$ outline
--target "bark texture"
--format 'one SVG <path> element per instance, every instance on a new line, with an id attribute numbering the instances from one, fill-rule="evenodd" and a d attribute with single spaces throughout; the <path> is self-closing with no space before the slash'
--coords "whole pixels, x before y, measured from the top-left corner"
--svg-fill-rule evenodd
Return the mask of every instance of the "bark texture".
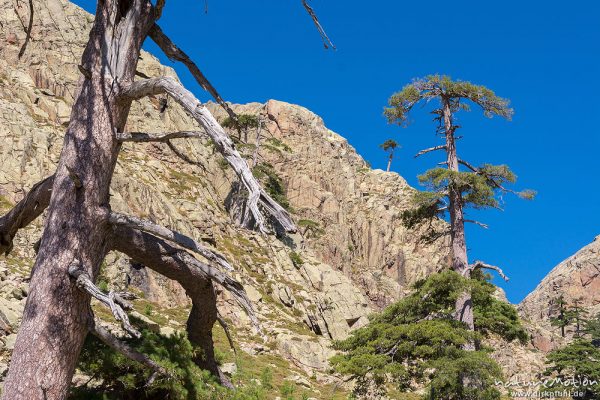
<path id="1" fill-rule="evenodd" d="M 449 209 L 451 226 L 450 230 L 451 242 L 452 267 L 454 271 L 466 277 L 470 277 L 470 271 L 468 261 L 464 226 L 465 222 L 462 195 L 459 188 L 453 182 L 449 182 L 448 189 L 449 193 Z M 459 160 L 457 154 L 454 132 L 456 128 L 453 124 L 452 119 L 452 113 L 449 99 L 442 97 L 442 114 L 446 141 L 445 148 L 447 155 L 447 166 L 449 170 L 459 172 Z M 465 292 L 457 299 L 455 309 L 456 319 L 465 323 L 472 330 L 474 330 L 474 321 L 471 295 L 469 292 Z M 469 344 L 467 347 L 471 348 L 473 344 Z"/>
<path id="2" fill-rule="evenodd" d="M 80 66 L 83 76 L 79 87 L 54 180 L 47 218 L 30 285 L 30 290 L 2 395 L 3 400 L 61 399 L 66 397 L 77 360 L 91 321 L 90 296 L 79 290 L 69 276 L 68 269 L 73 260 L 78 259 L 92 278 L 96 277 L 101 262 L 107 250 L 109 203 L 109 186 L 120 146 L 113 133 L 123 130 L 129 110 L 129 102 L 119 99 L 118 86 L 133 81 L 140 49 L 148 30 L 154 21 L 152 4 L 147 0 L 106 0 L 98 2 L 95 21 Z"/>

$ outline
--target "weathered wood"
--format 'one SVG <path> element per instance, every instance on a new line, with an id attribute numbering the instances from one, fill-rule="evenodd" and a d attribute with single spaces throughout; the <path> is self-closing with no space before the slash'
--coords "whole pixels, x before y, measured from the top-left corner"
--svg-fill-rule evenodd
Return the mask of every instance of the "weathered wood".
<path id="1" fill-rule="evenodd" d="M 310 16 L 314 23 L 322 39 L 325 48 L 327 49 L 330 47 L 335 50 L 336 48 L 335 46 L 325 32 L 324 28 L 322 27 L 316 14 L 312 8 L 308 3 L 307 0 L 302 0 L 302 4 Z"/>
<path id="2" fill-rule="evenodd" d="M 13 240 L 18 230 L 25 227 L 39 216 L 49 204 L 52 191 L 52 186 L 54 182 L 54 176 L 52 175 L 34 185 L 21 201 L 6 214 L 0 218 L 0 253 L 9 254 L 13 245 Z"/>
<path id="3" fill-rule="evenodd" d="M 227 113 L 231 117 L 233 121 L 238 121 L 237 115 L 225 101 L 195 63 L 191 60 L 187 54 L 171 41 L 171 40 L 162 30 L 158 24 L 154 24 L 149 33 L 149 37 L 153 40 L 171 61 L 179 61 L 186 67 L 203 89 L 210 93 L 215 100 Z"/>
<path id="4" fill-rule="evenodd" d="M 85 269 L 77 259 L 71 265 L 68 270 L 70 277 L 74 280 L 77 287 L 81 290 L 97 300 L 110 309 L 115 319 L 121 322 L 122 328 L 133 336 L 137 338 L 141 337 L 140 332 L 135 329 L 131 324 L 125 309 L 132 309 L 133 307 L 116 293 L 111 291 L 107 295 L 103 292 L 95 285 Z"/>
<path id="5" fill-rule="evenodd" d="M 122 88 L 122 97 L 131 100 L 139 99 L 147 96 L 167 93 L 189 113 L 205 130 L 215 143 L 216 147 L 230 164 L 248 191 L 247 210 L 249 210 L 249 215 L 245 218 L 244 225 L 250 226 L 250 214 L 259 231 L 263 233 L 268 233 L 264 218 L 259 207 L 259 203 L 287 232 L 296 232 L 296 227 L 288 212 L 275 201 L 263 190 L 251 171 L 246 162 L 236 149 L 233 142 L 206 107 L 190 92 L 174 79 L 170 77 L 160 77 L 135 82 Z"/>
<path id="6" fill-rule="evenodd" d="M 223 255 L 214 250 L 210 249 L 189 237 L 180 233 L 146 220 L 113 212 L 110 214 L 109 221 L 112 224 L 125 226 L 152 234 L 158 237 L 168 240 L 196 253 L 229 271 L 233 271 L 234 269 Z"/>
<path id="7" fill-rule="evenodd" d="M 33 25 L 34 15 L 34 11 L 33 0 L 29 0 L 29 11 L 30 11 L 28 25 L 26 31 L 26 37 L 23 44 L 22 45 L 18 54 L 18 58 L 20 59 L 24 54 L 26 50 L 28 44 L 31 38 L 31 34 Z"/>
<path id="8" fill-rule="evenodd" d="M 436 146 L 419 151 L 414 157 L 417 158 L 422 155 L 427 154 L 427 153 L 439 150 L 446 150 L 446 145 L 438 145 L 440 146 Z"/>
<path id="9" fill-rule="evenodd" d="M 496 271 L 500 276 L 500 277 L 506 281 L 510 281 L 509 280 L 508 276 L 505 275 L 502 269 L 496 266 L 488 264 L 478 260 L 471 264 L 469 268 L 472 271 L 476 269 L 487 269 Z"/>

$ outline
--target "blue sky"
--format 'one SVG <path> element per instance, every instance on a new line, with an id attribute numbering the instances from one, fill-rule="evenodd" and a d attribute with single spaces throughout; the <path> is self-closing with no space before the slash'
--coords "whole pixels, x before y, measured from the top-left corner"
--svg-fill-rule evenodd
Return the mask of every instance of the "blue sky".
<path id="1" fill-rule="evenodd" d="M 325 51 L 316 31 L 299 0 L 208 0 L 208 14 L 204 14 L 204 0 L 168 2 L 161 24 L 170 37 L 192 57 L 226 100 L 241 103 L 277 99 L 305 106 L 322 117 L 329 128 L 343 135 L 374 168 L 385 168 L 386 157 L 377 145 L 390 137 L 403 144 L 391 168 L 416 186 L 416 176 L 441 159 L 433 154 L 416 160 L 412 156 L 420 149 L 439 144 L 427 108 L 413 113 L 414 123 L 404 129 L 387 124 L 381 113 L 389 96 L 416 77 L 438 73 L 488 86 L 500 96 L 510 98 L 516 114 L 512 121 L 484 118 L 478 109 L 459 115 L 464 139 L 459 142 L 459 155 L 475 164 L 484 162 L 509 164 L 520 178 L 515 188 L 534 188 L 540 193 L 533 203 L 507 197 L 503 212 L 490 210 L 476 216 L 491 227 L 487 230 L 471 226 L 466 233 L 471 257 L 501 266 L 512 279 L 506 284 L 496 279 L 514 303 L 530 292 L 552 267 L 600 235 L 600 188 L 598 174 L 600 139 L 597 114 L 600 97 L 600 2 L 590 0 L 569 2 L 547 1 L 400 1 L 312 0 L 312 4 L 338 51 Z M 203 101 L 210 98 L 179 65 L 171 63 L 150 43 L 145 47 L 177 70 L 185 84 Z M 77 0 L 78 4 L 92 11 L 95 1 Z"/>

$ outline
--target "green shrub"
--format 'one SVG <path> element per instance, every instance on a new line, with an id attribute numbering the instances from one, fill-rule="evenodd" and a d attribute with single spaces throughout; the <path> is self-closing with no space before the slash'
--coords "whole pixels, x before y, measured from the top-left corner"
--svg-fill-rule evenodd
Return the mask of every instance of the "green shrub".
<path id="1" fill-rule="evenodd" d="M 291 252 L 290 252 L 289 256 L 292 262 L 296 268 L 300 268 L 303 264 L 304 262 L 300 255 L 297 253 L 293 251 Z"/>
<path id="2" fill-rule="evenodd" d="M 492 334 L 500 335 L 506 340 L 526 340 L 527 336 L 513 307 L 493 297 L 495 286 L 488 282 L 490 277 L 477 271 L 471 279 L 466 279 L 451 270 L 430 276 L 416 283 L 412 294 L 386 308 L 383 312 L 372 316 L 368 325 L 352 332 L 351 336 L 344 340 L 334 342 L 334 347 L 342 353 L 332 358 L 331 362 L 336 372 L 357 377 L 356 393 L 359 397 L 374 389 L 384 391 L 389 383 L 401 390 L 410 390 L 415 383 L 427 384 L 429 392 L 427 397 L 439 400 L 467 399 L 472 400 L 500 400 L 500 393 L 493 387 L 494 379 L 501 377 L 501 370 L 489 356 L 489 349 L 467 351 L 462 348 L 468 343 L 479 343 L 483 337 Z M 453 318 L 455 303 L 457 299 L 466 289 L 472 292 L 476 331 L 471 331 L 463 324 Z M 471 385 L 462 384 L 467 379 Z"/>

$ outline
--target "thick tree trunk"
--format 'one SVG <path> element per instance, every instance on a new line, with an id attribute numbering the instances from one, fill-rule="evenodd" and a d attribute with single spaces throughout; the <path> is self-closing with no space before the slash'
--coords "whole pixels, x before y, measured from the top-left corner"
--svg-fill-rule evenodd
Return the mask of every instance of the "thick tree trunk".
<path id="1" fill-rule="evenodd" d="M 54 180 L 47 218 L 30 285 L 30 290 L 2 395 L 3 400 L 62 399 L 66 396 L 81 348 L 90 324 L 90 297 L 80 292 L 69 277 L 68 268 L 73 261 L 78 260 L 92 277 L 96 276 L 101 262 L 107 250 L 109 203 L 109 187 L 120 146 L 115 138 L 115 132 L 122 131 L 127 118 L 130 103 L 118 100 L 119 86 L 133 81 L 140 49 L 147 32 L 154 21 L 152 5 L 149 0 L 106 0 L 98 2 L 95 21 L 79 67 L 85 76 L 81 80 Z"/>
<path id="2" fill-rule="evenodd" d="M 448 187 L 449 195 L 449 207 L 451 227 L 451 243 L 452 265 L 453 270 L 462 275 L 468 277 L 470 276 L 464 226 L 464 216 L 462 195 L 459 188 L 450 180 Z M 442 98 L 442 112 L 446 141 L 447 163 L 449 170 L 459 172 L 459 166 L 454 133 L 455 128 L 452 123 L 452 113 L 448 99 Z M 474 330 L 474 324 L 471 295 L 469 292 L 465 292 L 457 299 L 455 308 L 456 318 L 467 325 L 469 329 Z"/>
<path id="3" fill-rule="evenodd" d="M 391 152 L 389 156 L 387 165 L 386 172 L 389 172 L 391 168 L 391 164 L 393 159 L 393 152 Z"/>

